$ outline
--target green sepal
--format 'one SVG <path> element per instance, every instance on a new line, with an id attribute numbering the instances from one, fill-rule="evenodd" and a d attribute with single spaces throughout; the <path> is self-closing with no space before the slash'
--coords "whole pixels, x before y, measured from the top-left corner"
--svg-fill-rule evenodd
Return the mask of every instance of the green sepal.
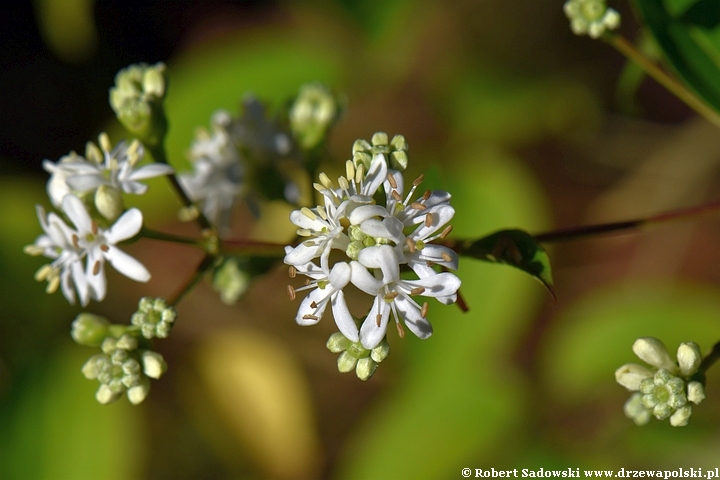
<path id="1" fill-rule="evenodd" d="M 531 235 L 524 231 L 516 229 L 498 231 L 475 241 L 469 242 L 458 252 L 462 255 L 489 262 L 509 265 L 519 269 L 531 275 L 543 284 L 556 301 L 556 296 L 553 283 L 549 257 L 543 246 Z"/>

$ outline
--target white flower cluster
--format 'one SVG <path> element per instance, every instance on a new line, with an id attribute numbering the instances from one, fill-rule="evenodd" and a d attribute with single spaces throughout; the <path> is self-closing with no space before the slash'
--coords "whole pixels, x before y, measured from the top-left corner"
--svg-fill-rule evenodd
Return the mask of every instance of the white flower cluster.
<path id="1" fill-rule="evenodd" d="M 621 16 L 616 10 L 607 7 L 604 0 L 567 0 L 564 5 L 564 11 L 571 23 L 571 30 L 577 35 L 589 35 L 591 38 L 596 39 L 603 35 L 605 31 L 617 29 L 620 25 Z"/>
<path id="2" fill-rule="evenodd" d="M 337 187 L 324 172 L 314 187 L 322 194 L 324 204 L 313 208 L 302 208 L 291 213 L 290 219 L 299 228 L 297 234 L 305 239 L 295 247 L 286 247 L 285 263 L 290 265 L 291 277 L 299 273 L 310 278 L 307 285 L 297 289 L 290 286 L 288 291 L 293 300 L 297 291 L 312 290 L 302 302 L 295 319 L 301 326 L 318 323 L 330 303 L 338 330 L 351 342 L 360 342 L 365 349 L 371 350 L 378 346 L 385 337 L 391 314 L 396 323 L 399 335 L 404 336 L 403 322 L 417 337 L 425 339 L 431 335 L 433 329 L 427 319 L 428 305 L 425 301 L 421 306 L 413 297 L 418 296 L 433 297 L 445 304 L 454 303 L 461 281 L 451 272 L 436 272 L 435 265 L 455 270 L 458 262 L 456 253 L 448 247 L 432 244 L 433 239 L 444 238 L 452 229 L 447 224 L 455 214 L 450 202 L 450 194 L 444 191 L 428 191 L 413 199 L 422 177 L 415 180 L 406 195 L 402 172 L 389 168 L 387 154 L 377 153 L 371 156 L 356 149 L 353 160 L 346 161 L 346 175 L 338 178 Z M 373 298 L 372 305 L 359 329 L 348 308 L 343 291 L 350 283 Z M 388 150 L 387 135 L 378 132 L 373 138 L 373 151 Z M 418 278 L 410 281 L 400 274 L 403 267 L 408 267 Z M 404 139 L 397 135 L 391 144 L 404 143 Z"/>
<path id="3" fill-rule="evenodd" d="M 104 299 L 107 290 L 104 266 L 105 259 L 123 275 L 140 282 L 147 282 L 151 275 L 141 263 L 118 248 L 115 244 L 133 237 L 142 229 L 143 215 L 137 208 L 125 210 L 122 201 L 121 192 L 143 194 L 148 188 L 138 180 L 171 173 L 172 169 L 168 165 L 153 164 L 133 169 L 144 153 L 142 147 L 137 141 L 127 146 L 123 141 L 113 150 L 106 134 L 100 136 L 101 150 L 90 142 L 87 146 L 86 159 L 74 153 L 62 158 L 58 163 L 44 162 L 44 168 L 52 174 L 47 186 L 51 203 L 60 209 L 73 226 L 69 226 L 62 217 L 54 213 L 47 214 L 42 206 L 37 206 L 37 214 L 44 233 L 37 238 L 34 244 L 25 247 L 25 252 L 32 255 L 41 255 L 54 260 L 39 269 L 35 276 L 38 281 L 47 280 L 47 293 L 53 293 L 59 286 L 70 303 L 74 303 L 76 291 L 82 305 L 86 306 L 91 298 L 98 301 Z M 93 218 L 87 204 L 101 214 Z M 102 225 L 115 221 L 107 229 Z"/>
<path id="4" fill-rule="evenodd" d="M 639 425 L 647 424 L 653 415 L 660 420 L 669 419 L 672 426 L 684 426 L 688 424 L 692 411 L 690 403 L 699 404 L 706 398 L 704 385 L 698 378 L 698 370 L 702 362 L 702 357 L 699 346 L 693 342 L 681 343 L 677 353 L 677 363 L 671 358 L 665 346 L 660 340 L 650 337 L 637 339 L 633 346 L 634 353 L 652 368 L 630 363 L 624 365 L 615 371 L 615 376 L 618 383 L 634 393 L 626 403 L 624 409 L 626 415 Z"/>

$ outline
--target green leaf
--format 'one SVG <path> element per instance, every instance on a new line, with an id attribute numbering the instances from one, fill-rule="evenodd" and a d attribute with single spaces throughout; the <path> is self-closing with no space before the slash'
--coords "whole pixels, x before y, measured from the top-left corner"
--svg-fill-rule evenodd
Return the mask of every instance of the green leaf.
<path id="1" fill-rule="evenodd" d="M 524 231 L 515 229 L 501 230 L 473 242 L 466 246 L 462 251 L 463 255 L 472 257 L 480 260 L 509 265 L 519 269 L 531 275 L 543 284 L 554 298 L 556 297 L 553 285 L 549 256 L 543 246 L 531 235 Z"/>
<path id="2" fill-rule="evenodd" d="M 716 27 L 720 21 L 716 0 L 701 0 L 688 7 L 688 2 L 663 2 L 659 0 L 633 0 L 647 26 L 654 36 L 668 61 L 685 83 L 716 110 L 720 111 L 720 38 L 717 31 L 708 29 L 710 27 Z"/>

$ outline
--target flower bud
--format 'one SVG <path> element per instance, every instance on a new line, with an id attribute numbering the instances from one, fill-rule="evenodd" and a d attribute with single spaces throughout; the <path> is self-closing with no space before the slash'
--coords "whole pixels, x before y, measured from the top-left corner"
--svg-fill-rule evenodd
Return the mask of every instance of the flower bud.
<path id="1" fill-rule="evenodd" d="M 109 332 L 109 322 L 104 318 L 100 316 L 88 313 L 80 313 L 72 323 L 71 336 L 78 344 L 82 345 L 95 347 L 100 346 Z"/>
<path id="2" fill-rule="evenodd" d="M 117 219 L 124 210 L 124 202 L 120 190 L 109 185 L 103 184 L 97 188 L 94 199 L 95 206 L 101 215 L 110 221 Z"/>
<path id="3" fill-rule="evenodd" d="M 348 339 L 340 332 L 336 332 L 331 335 L 326 344 L 326 346 L 331 352 L 335 353 L 339 353 L 348 349 L 352 343 L 352 341 Z"/>
<path id="4" fill-rule="evenodd" d="M 289 113 L 290 126 L 301 147 L 305 149 L 312 149 L 323 141 L 329 128 L 338 117 L 339 107 L 335 97 L 326 87 L 320 84 L 315 83 L 303 86 Z"/>
<path id="5" fill-rule="evenodd" d="M 339 372 L 344 373 L 350 372 L 356 367 L 358 360 L 347 351 L 345 351 L 340 354 L 337 361 L 338 367 Z"/>
<path id="6" fill-rule="evenodd" d="M 122 391 L 118 392 L 114 391 L 111 387 L 105 384 L 101 384 L 96 393 L 96 398 L 98 402 L 105 405 L 109 404 L 119 399 L 122 395 Z"/>
<path id="7" fill-rule="evenodd" d="M 680 426 L 686 426 L 689 422 L 692 412 L 692 406 L 684 406 L 675 411 L 670 417 L 670 424 L 675 427 Z"/>
<path id="8" fill-rule="evenodd" d="M 702 356 L 699 345 L 694 342 L 687 342 L 681 344 L 678 349 L 677 354 L 678 362 L 681 374 L 687 377 L 696 373 L 702 361 Z"/>
<path id="9" fill-rule="evenodd" d="M 150 382 L 145 377 L 140 383 L 140 384 L 130 388 L 127 391 L 127 395 L 128 399 L 133 405 L 137 405 L 144 401 L 148 394 L 150 390 Z"/>
<path id="10" fill-rule="evenodd" d="M 154 379 L 159 379 L 167 369 L 167 364 L 159 353 L 153 351 L 147 350 L 142 353 L 143 373 L 147 376 Z"/>
<path id="11" fill-rule="evenodd" d="M 644 379 L 653 377 L 653 372 L 646 368 L 636 364 L 626 364 L 616 370 L 615 375 L 616 381 L 621 385 L 631 391 L 636 391 L 640 390 L 640 384 Z"/>
<path id="12" fill-rule="evenodd" d="M 677 366 L 671 358 L 663 342 L 653 337 L 644 337 L 635 341 L 632 348 L 635 354 L 641 359 L 650 365 L 659 369 L 664 369 L 671 373 L 677 372 Z"/>
<path id="13" fill-rule="evenodd" d="M 368 380 L 374 373 L 377 367 L 377 363 L 369 357 L 358 359 L 356 369 L 356 374 L 358 378 L 364 381 Z"/>
<path id="14" fill-rule="evenodd" d="M 703 384 L 697 381 L 692 381 L 688 383 L 687 389 L 688 391 L 687 397 L 688 401 L 697 404 L 701 403 L 706 397 L 706 393 Z"/>

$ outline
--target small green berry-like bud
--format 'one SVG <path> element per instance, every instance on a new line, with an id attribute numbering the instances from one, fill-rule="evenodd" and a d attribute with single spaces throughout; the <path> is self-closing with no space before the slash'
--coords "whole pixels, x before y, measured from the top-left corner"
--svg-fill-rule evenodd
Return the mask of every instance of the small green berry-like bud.
<path id="1" fill-rule="evenodd" d="M 118 392 L 114 391 L 109 386 L 105 384 L 101 384 L 96 393 L 96 398 L 98 402 L 104 405 L 109 404 L 117 400 L 122 396 L 122 392 Z"/>
<path id="2" fill-rule="evenodd" d="M 98 187 L 95 193 L 95 206 L 100 214 L 110 221 L 117 219 L 124 210 L 124 203 L 121 192 L 117 188 L 103 184 Z"/>
<path id="3" fill-rule="evenodd" d="M 338 366 L 338 370 L 342 373 L 346 373 L 352 371 L 357 366 L 358 359 L 349 353 L 348 351 L 344 351 L 339 355 L 337 362 Z"/>
<path id="4" fill-rule="evenodd" d="M 368 380 L 374 373 L 377 367 L 377 363 L 369 357 L 365 357 L 360 359 L 357 361 L 356 372 L 357 377 L 364 381 Z"/>
<path id="5" fill-rule="evenodd" d="M 619 384 L 632 391 L 638 391 L 640 388 L 640 382 L 645 379 L 653 377 L 653 372 L 642 366 L 634 364 L 626 364 L 616 370 L 615 375 L 616 380 Z"/>
<path id="6" fill-rule="evenodd" d="M 311 149 L 321 143 L 324 139 L 328 130 L 338 117 L 339 111 L 338 103 L 334 95 L 322 84 L 314 83 L 302 86 L 298 95 L 289 113 L 290 126 L 293 133 L 302 148 Z"/>
<path id="7" fill-rule="evenodd" d="M 138 310 L 131 316 L 131 323 L 136 326 L 140 327 L 142 336 L 148 339 L 155 338 L 166 338 L 168 335 L 177 317 L 177 313 L 174 307 L 168 306 L 163 298 L 142 297 L 138 304 Z"/>
<path id="8" fill-rule="evenodd" d="M 154 379 L 159 379 L 167 369 L 167 364 L 159 353 L 153 351 L 147 350 L 141 354 L 143 369 L 143 373 L 147 376 Z"/>
<path id="9" fill-rule="evenodd" d="M 690 376 L 696 373 L 702 361 L 702 354 L 698 344 L 694 342 L 688 342 L 680 344 L 677 353 L 678 362 L 681 374 L 686 377 Z"/>
<path id="10" fill-rule="evenodd" d="M 117 117 L 129 132 L 135 135 L 144 143 L 151 146 L 158 145 L 160 140 L 164 137 L 167 130 L 167 123 L 162 105 L 166 90 L 167 80 L 165 74 L 165 65 L 161 63 L 151 66 L 142 63 L 129 66 L 118 73 L 115 78 L 115 86 L 110 89 L 110 103 Z"/>
<path id="11" fill-rule="evenodd" d="M 340 332 L 336 332 L 331 335 L 326 344 L 326 346 L 331 352 L 335 353 L 339 353 L 348 349 L 352 343 L 352 341 L 348 339 Z"/>
<path id="12" fill-rule="evenodd" d="M 706 397 L 706 393 L 703 384 L 697 381 L 690 381 L 687 387 L 688 392 L 687 397 L 688 401 L 697 404 L 701 403 Z"/>
<path id="13" fill-rule="evenodd" d="M 390 354 L 390 347 L 385 337 L 378 346 L 371 350 L 371 357 L 375 362 L 380 363 Z"/>
<path id="14" fill-rule="evenodd" d="M 222 302 L 228 305 L 233 305 L 246 292 L 250 285 L 251 277 L 249 273 L 241 269 L 236 258 L 228 258 L 223 263 L 216 271 L 213 280 L 213 286 L 215 290 L 219 292 Z"/>
<path id="15" fill-rule="evenodd" d="M 680 426 L 686 426 L 689 422 L 692 412 L 692 406 L 685 406 L 675 411 L 670 417 L 670 424 L 675 427 Z"/>
<path id="16" fill-rule="evenodd" d="M 120 350 L 129 351 L 135 350 L 137 348 L 138 344 L 137 338 L 129 334 L 124 334 L 116 341 L 116 348 Z"/>
<path id="17" fill-rule="evenodd" d="M 80 313 L 72 323 L 71 337 L 79 344 L 82 345 L 95 347 L 100 346 L 109 332 L 109 322 L 103 317 L 88 313 Z"/>
<path id="18" fill-rule="evenodd" d="M 127 390 L 127 395 L 128 399 L 133 405 L 137 405 L 144 401 L 148 394 L 150 390 L 150 382 L 147 378 L 143 378 L 138 385 L 132 387 Z"/>
<path id="19" fill-rule="evenodd" d="M 626 416 L 634 421 L 637 426 L 646 424 L 651 420 L 651 411 L 649 410 L 643 405 L 641 393 L 634 393 L 624 405 L 624 411 Z"/>

